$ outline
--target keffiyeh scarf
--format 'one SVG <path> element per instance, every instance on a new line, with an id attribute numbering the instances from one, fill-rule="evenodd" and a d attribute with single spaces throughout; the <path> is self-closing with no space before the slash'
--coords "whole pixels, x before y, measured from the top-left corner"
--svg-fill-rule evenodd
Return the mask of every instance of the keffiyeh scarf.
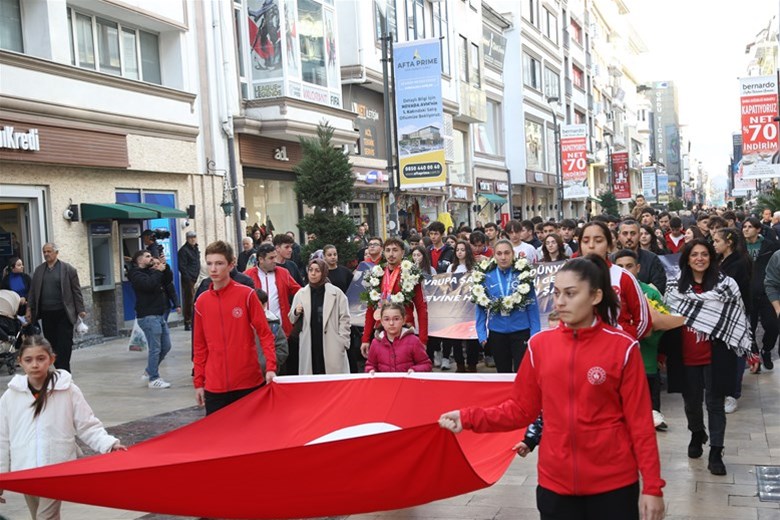
<path id="1" fill-rule="evenodd" d="M 752 339 L 746 312 L 737 283 L 731 278 L 721 273 L 715 287 L 711 290 L 697 294 L 690 286 L 686 292 L 680 292 L 677 285 L 678 280 L 670 283 L 666 290 L 665 302 L 673 313 L 685 317 L 686 325 L 709 337 L 722 341 L 740 357 L 751 351 Z"/>

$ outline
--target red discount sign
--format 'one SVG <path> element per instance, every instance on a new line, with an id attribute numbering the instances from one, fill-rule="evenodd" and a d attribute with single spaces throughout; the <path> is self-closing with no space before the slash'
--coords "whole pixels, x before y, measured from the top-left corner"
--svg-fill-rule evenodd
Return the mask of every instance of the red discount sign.
<path id="1" fill-rule="evenodd" d="M 561 166 L 564 189 L 564 199 L 573 199 L 584 198 L 588 197 L 587 178 L 588 169 L 587 154 L 587 129 L 585 125 L 566 125 L 561 128 L 560 146 L 561 150 Z"/>
<path id="2" fill-rule="evenodd" d="M 611 155 L 612 164 L 613 180 L 614 184 L 613 191 L 617 199 L 632 199 L 629 174 L 628 161 L 629 159 L 628 152 L 618 152 Z"/>
<path id="3" fill-rule="evenodd" d="M 774 119 L 778 114 L 777 78 L 770 76 L 742 78 L 740 82 L 742 151 L 743 155 L 742 163 L 745 179 L 767 178 L 776 177 L 780 174 L 780 164 L 776 156 L 779 148 L 778 143 L 778 126 Z"/>

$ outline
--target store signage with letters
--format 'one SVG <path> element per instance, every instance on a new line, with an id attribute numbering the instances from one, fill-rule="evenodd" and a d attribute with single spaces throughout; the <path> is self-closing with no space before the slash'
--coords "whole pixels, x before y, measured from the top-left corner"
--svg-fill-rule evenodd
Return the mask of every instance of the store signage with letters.
<path id="1" fill-rule="evenodd" d="M 478 180 L 478 187 L 480 192 L 493 192 L 493 182 L 486 180 Z"/>
<path id="2" fill-rule="evenodd" d="M 40 141 L 37 128 L 31 128 L 26 131 L 15 131 L 15 127 L 5 125 L 0 131 L 0 148 L 30 151 L 40 151 Z"/>
<path id="3" fill-rule="evenodd" d="M 495 192 L 504 194 L 509 192 L 509 190 L 508 183 L 503 181 L 496 181 L 495 184 Z"/>
<path id="4" fill-rule="evenodd" d="M 286 146 L 281 146 L 281 147 L 274 149 L 274 159 L 278 161 L 289 161 L 287 150 Z"/>

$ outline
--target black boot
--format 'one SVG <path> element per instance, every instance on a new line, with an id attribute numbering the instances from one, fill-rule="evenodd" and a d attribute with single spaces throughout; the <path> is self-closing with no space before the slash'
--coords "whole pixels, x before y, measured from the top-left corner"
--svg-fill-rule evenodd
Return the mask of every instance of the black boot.
<path id="1" fill-rule="evenodd" d="M 691 439 L 688 448 L 688 458 L 700 458 L 703 453 L 703 445 L 707 442 L 708 438 L 707 433 L 704 430 L 696 432 L 692 432 Z"/>
<path id="2" fill-rule="evenodd" d="M 725 465 L 722 458 L 723 452 L 723 447 L 717 447 L 711 446 L 709 457 L 708 470 L 714 475 L 726 475 L 727 473 Z"/>

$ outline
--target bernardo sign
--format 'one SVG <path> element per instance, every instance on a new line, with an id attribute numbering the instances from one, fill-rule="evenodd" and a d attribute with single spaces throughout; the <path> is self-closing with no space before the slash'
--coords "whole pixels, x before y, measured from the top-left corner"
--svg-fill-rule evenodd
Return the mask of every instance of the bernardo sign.
<path id="1" fill-rule="evenodd" d="M 0 131 L 0 149 L 20 150 L 31 151 L 40 151 L 40 141 L 37 128 L 31 128 L 25 132 L 21 131 L 15 131 L 14 126 L 4 126 Z"/>

